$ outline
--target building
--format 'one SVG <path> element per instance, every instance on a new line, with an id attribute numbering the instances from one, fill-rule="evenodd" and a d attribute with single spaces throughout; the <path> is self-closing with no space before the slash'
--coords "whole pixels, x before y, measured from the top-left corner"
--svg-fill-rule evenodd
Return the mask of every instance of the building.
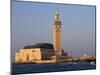
<path id="1" fill-rule="evenodd" d="M 20 51 L 16 53 L 16 59 L 15 57 L 16 62 L 20 62 L 18 61 L 23 62 L 31 62 L 35 60 L 39 60 L 37 61 L 42 60 L 49 60 L 51 56 L 52 56 L 56 55 L 53 53 L 55 53 L 53 47 L 53 45 L 52 44 L 44 43 L 39 43 L 32 45 L 28 45 L 21 49 L 20 50 Z"/>
<path id="2" fill-rule="evenodd" d="M 63 51 L 65 50 L 62 50 L 62 36 L 61 25 L 60 16 L 58 12 L 57 11 L 54 17 L 53 33 L 53 45 L 48 43 L 39 43 L 32 45 L 25 46 L 24 48 L 20 49 L 20 51 L 18 52 L 16 52 L 15 58 L 15 62 L 37 62 L 37 61 L 41 63 L 40 61 L 47 60 L 53 60 L 58 61 L 58 60 L 61 61 L 66 61 L 64 60 L 68 58 L 68 54 Z M 51 61 L 53 62 L 55 61 Z"/>
<path id="3" fill-rule="evenodd" d="M 55 52 L 55 53 L 57 56 L 61 56 L 62 54 L 62 36 L 61 25 L 60 16 L 58 12 L 56 12 L 54 20 L 53 31 L 53 44 Z"/>
<path id="4" fill-rule="evenodd" d="M 96 57 L 95 56 L 91 56 L 86 54 L 82 54 L 84 55 L 81 55 L 79 59 L 82 61 L 96 61 Z"/>

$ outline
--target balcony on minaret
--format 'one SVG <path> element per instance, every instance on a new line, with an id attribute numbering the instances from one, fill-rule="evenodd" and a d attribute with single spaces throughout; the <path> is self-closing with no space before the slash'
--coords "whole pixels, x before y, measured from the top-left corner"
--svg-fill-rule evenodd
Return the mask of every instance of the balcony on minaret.
<path id="1" fill-rule="evenodd" d="M 56 21 L 55 20 L 54 25 L 61 25 L 61 21 Z"/>

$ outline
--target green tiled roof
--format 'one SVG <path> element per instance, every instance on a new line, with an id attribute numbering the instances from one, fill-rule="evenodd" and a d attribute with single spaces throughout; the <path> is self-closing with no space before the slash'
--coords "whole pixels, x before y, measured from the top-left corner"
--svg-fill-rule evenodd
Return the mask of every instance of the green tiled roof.
<path id="1" fill-rule="evenodd" d="M 49 49 L 53 49 L 53 45 L 49 43 L 37 43 L 33 45 L 28 45 L 24 47 L 24 49 L 28 49 L 35 48 L 44 48 Z"/>

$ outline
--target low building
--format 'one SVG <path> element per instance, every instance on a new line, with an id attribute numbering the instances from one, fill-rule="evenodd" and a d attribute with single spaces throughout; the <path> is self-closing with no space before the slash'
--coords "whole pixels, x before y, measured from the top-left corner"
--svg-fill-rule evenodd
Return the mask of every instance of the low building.
<path id="1" fill-rule="evenodd" d="M 37 43 L 37 44 L 25 46 L 24 48 L 20 49 L 20 51 L 16 53 L 15 60 L 16 62 L 20 62 L 18 61 L 23 62 L 31 62 L 35 60 L 49 60 L 50 57 L 54 55 L 55 51 L 54 53 L 53 45 L 52 44 L 44 43 Z"/>
<path id="2" fill-rule="evenodd" d="M 80 60 L 85 61 L 96 61 L 96 60 L 95 56 L 90 56 L 86 54 L 80 56 Z"/>

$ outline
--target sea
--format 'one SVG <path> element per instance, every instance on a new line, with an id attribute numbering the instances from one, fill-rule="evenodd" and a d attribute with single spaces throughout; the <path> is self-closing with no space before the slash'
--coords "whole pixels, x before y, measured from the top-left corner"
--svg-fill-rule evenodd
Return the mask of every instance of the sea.
<path id="1" fill-rule="evenodd" d="M 12 75 L 21 74 L 27 74 L 30 73 L 28 74 L 34 73 L 38 73 L 53 72 L 68 71 L 84 70 L 91 70 L 96 69 L 96 63 L 94 62 L 66 62 L 64 63 L 50 64 L 12 64 L 11 69 L 12 67 Z"/>

